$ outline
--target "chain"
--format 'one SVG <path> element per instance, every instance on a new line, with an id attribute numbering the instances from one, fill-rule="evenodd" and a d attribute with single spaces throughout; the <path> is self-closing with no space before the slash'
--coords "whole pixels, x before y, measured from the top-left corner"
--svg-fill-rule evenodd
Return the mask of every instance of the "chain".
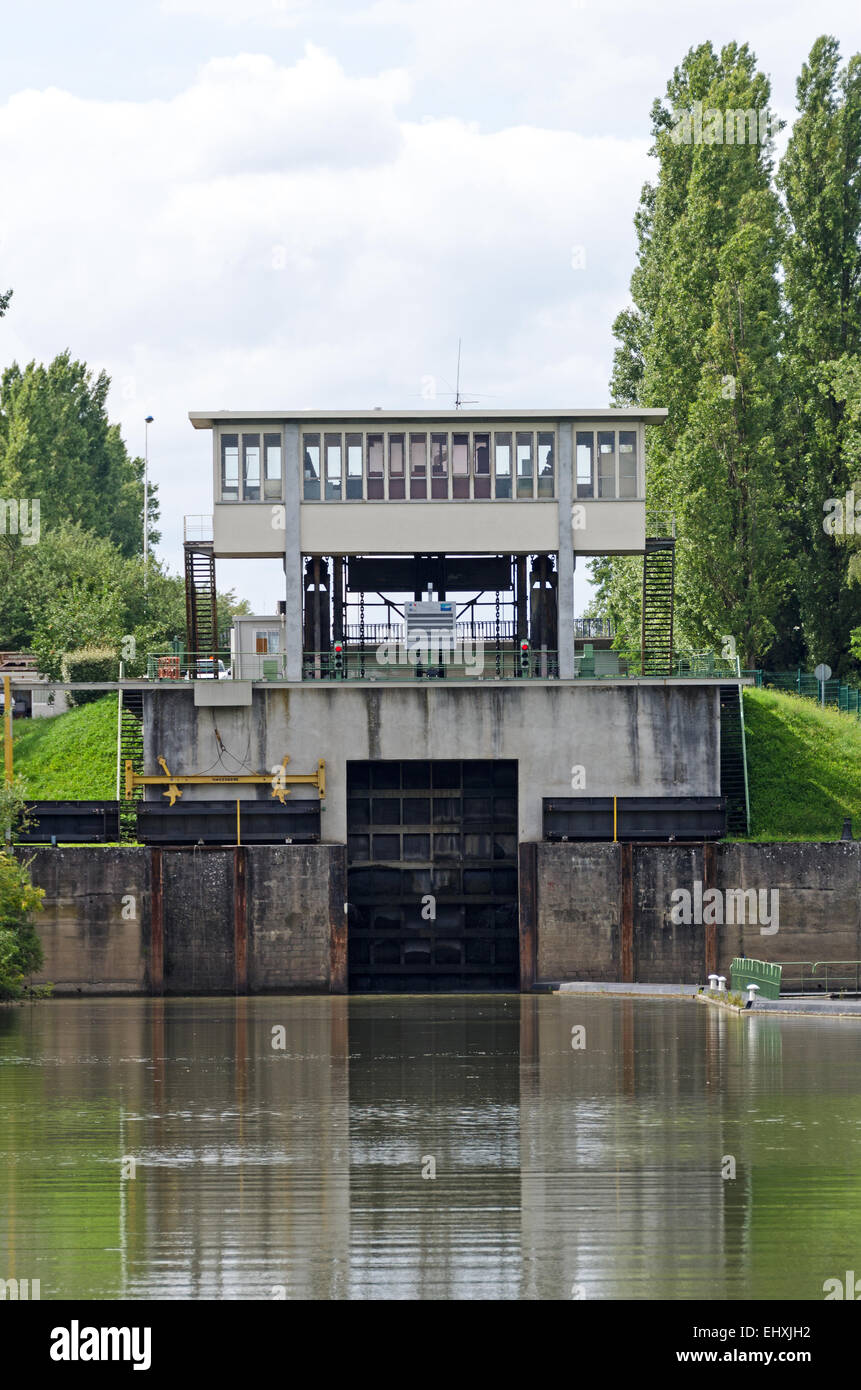
<path id="1" fill-rule="evenodd" d="M 500 634 L 500 597 L 499 590 L 497 590 L 495 601 L 495 645 L 496 673 L 498 677 L 501 673 L 501 657 Z"/>

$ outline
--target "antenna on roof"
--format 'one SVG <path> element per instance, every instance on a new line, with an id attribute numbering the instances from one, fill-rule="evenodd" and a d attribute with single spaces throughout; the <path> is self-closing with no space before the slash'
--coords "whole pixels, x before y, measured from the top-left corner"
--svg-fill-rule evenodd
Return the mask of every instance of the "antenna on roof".
<path id="1" fill-rule="evenodd" d="M 455 407 L 456 410 L 460 410 L 464 404 L 478 404 L 477 399 L 466 399 L 461 397 L 460 390 L 461 347 L 462 340 L 459 336 L 458 343 L 457 368 L 456 380 Z"/>

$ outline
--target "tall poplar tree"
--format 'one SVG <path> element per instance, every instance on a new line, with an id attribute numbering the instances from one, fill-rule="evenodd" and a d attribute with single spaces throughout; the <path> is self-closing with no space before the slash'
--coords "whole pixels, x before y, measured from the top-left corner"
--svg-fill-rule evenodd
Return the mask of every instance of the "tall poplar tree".
<path id="1" fill-rule="evenodd" d="M 795 543 L 801 559 L 798 576 L 800 616 L 811 662 L 825 660 L 841 673 L 849 661 L 849 632 L 861 622 L 861 584 L 850 582 L 851 546 L 842 545 L 823 530 L 823 510 L 828 499 L 842 496 L 858 479 L 861 463 L 853 447 L 853 426 L 847 415 L 845 383 L 850 380 L 861 349 L 861 55 L 855 55 L 841 71 L 838 41 L 825 35 L 815 42 L 797 83 L 798 117 L 777 175 L 791 225 L 784 256 L 787 317 L 786 354 L 789 382 L 786 454 L 792 463 Z"/>
<path id="2" fill-rule="evenodd" d="M 728 44 L 717 54 L 708 42 L 689 52 L 652 108 L 653 151 L 659 161 L 657 182 L 644 186 L 636 219 L 639 258 L 631 280 L 632 305 L 613 324 L 617 339 L 612 388 L 615 403 L 668 407 L 667 423 L 648 431 L 647 505 L 651 531 L 665 530 L 673 516 L 677 534 L 677 631 L 682 642 L 712 647 L 731 634 L 746 665 L 774 640 L 782 595 L 791 580 L 780 519 L 781 471 L 777 455 L 781 409 L 777 267 L 781 235 L 781 209 L 771 185 L 773 117 L 769 108 L 770 86 L 747 45 Z M 631 632 L 636 626 L 638 614 L 630 610 L 631 560 L 597 566 L 601 600 Z M 628 614 L 619 612 L 627 594 Z"/>

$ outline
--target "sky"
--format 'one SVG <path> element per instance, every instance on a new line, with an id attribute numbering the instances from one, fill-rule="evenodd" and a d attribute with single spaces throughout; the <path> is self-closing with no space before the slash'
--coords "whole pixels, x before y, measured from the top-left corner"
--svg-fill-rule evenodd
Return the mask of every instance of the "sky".
<path id="1" fill-rule="evenodd" d="M 626 0 L 291 0 L 0 0 L 0 287 L 15 293 L 0 329 L 0 365 L 50 359 L 64 349 L 113 378 L 109 409 L 133 454 L 143 454 L 145 417 L 150 414 L 150 479 L 159 485 L 162 555 L 175 572 L 181 569 L 183 515 L 211 512 L 210 435 L 190 428 L 188 410 L 428 407 L 428 390 L 449 406 L 461 338 L 463 394 L 488 408 L 608 405 L 614 317 L 626 304 L 635 254 L 633 219 L 643 181 L 651 176 L 649 110 L 689 47 L 747 41 L 772 82 L 772 107 L 791 123 L 798 72 L 816 36 L 834 34 L 845 57 L 861 49 L 861 9 L 856 0 L 634 3 Z M 232 587 L 259 612 L 271 612 L 284 584 L 276 562 L 219 562 L 218 588 Z M 577 612 L 589 601 L 583 573 L 576 586 Z"/>

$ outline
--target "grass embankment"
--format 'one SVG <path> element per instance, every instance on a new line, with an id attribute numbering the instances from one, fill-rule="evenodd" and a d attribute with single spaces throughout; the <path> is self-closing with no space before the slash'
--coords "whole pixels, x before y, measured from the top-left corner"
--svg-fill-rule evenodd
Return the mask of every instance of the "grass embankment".
<path id="1" fill-rule="evenodd" d="M 795 694 L 766 690 L 747 689 L 744 693 L 752 840 L 839 840 L 845 815 L 853 817 L 853 834 L 861 837 L 861 721 L 853 714 L 842 713 Z"/>
<path id="2" fill-rule="evenodd" d="M 84 705 L 58 716 L 15 721 L 13 729 L 14 770 L 24 778 L 26 795 L 33 800 L 113 800 L 116 793 L 117 696 L 110 694 L 95 702 Z"/>
<path id="3" fill-rule="evenodd" d="M 861 720 L 790 693 L 746 689 L 744 696 L 753 840 L 838 840 L 845 815 L 854 817 L 853 832 L 861 837 Z M 14 732 L 15 770 L 25 778 L 27 795 L 33 799 L 114 799 L 116 792 L 116 695 L 111 695 L 54 718 L 15 721 Z"/>

